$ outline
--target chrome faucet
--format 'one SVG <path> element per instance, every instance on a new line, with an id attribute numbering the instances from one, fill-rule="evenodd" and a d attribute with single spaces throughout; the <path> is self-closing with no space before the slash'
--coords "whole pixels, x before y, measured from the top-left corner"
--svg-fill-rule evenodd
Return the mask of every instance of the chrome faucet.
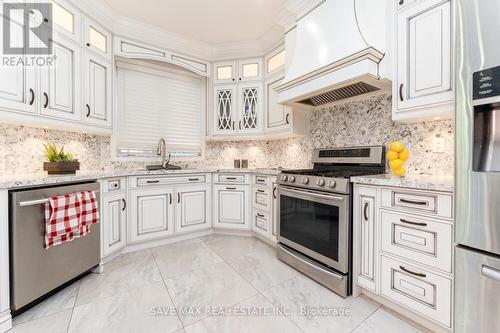
<path id="1" fill-rule="evenodd" d="M 165 168 L 168 164 L 170 160 L 170 155 L 168 159 L 167 160 L 166 151 L 166 142 L 164 138 L 161 138 L 158 144 L 157 149 L 157 155 L 162 157 L 163 158 L 162 163 L 162 167 Z"/>

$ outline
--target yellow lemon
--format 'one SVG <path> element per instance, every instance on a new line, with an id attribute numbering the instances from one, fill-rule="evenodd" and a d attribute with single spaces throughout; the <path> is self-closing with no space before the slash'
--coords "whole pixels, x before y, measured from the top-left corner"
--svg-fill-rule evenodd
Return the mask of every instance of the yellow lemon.
<path id="1" fill-rule="evenodd" d="M 392 142 L 389 147 L 390 147 L 390 150 L 398 153 L 404 150 L 405 149 L 404 145 L 400 142 L 398 141 L 394 141 L 396 142 Z"/>
<path id="2" fill-rule="evenodd" d="M 406 173 L 406 169 L 403 167 L 399 168 L 401 169 L 392 169 L 393 174 L 396 176 L 400 177 L 404 177 Z"/>
<path id="3" fill-rule="evenodd" d="M 405 163 L 400 159 L 396 159 L 389 162 L 390 169 L 391 168 L 393 170 L 401 169 L 403 167 L 403 163 Z"/>
<path id="4" fill-rule="evenodd" d="M 399 157 L 397 152 L 390 151 L 388 152 L 387 152 L 386 156 L 389 161 L 392 161 L 398 159 L 398 157 Z"/>
<path id="5" fill-rule="evenodd" d="M 399 159 L 403 161 L 407 161 L 409 158 L 409 151 L 405 149 L 403 151 L 399 152 Z"/>

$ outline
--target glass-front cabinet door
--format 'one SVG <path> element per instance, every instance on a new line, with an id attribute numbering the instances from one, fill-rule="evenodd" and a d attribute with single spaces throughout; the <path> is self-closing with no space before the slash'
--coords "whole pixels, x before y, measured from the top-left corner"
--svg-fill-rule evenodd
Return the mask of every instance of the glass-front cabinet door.
<path id="1" fill-rule="evenodd" d="M 112 37 L 110 32 L 105 29 L 92 20 L 85 16 L 85 23 L 84 42 L 86 48 L 101 56 L 111 60 L 111 41 Z"/>
<path id="2" fill-rule="evenodd" d="M 261 113 L 262 105 L 262 89 L 261 85 L 239 85 L 239 111 L 238 130 L 242 132 L 250 132 L 259 131 L 261 128 L 260 123 L 261 125 L 262 111 Z"/>
<path id="3" fill-rule="evenodd" d="M 229 61 L 227 62 L 222 62 L 214 63 L 213 70 L 213 78 L 214 84 L 229 83 L 235 82 L 237 75 L 237 63 L 233 61 Z"/>
<path id="4" fill-rule="evenodd" d="M 219 134 L 226 134 L 233 133 L 236 128 L 236 122 L 234 108 L 236 96 L 235 93 L 235 89 L 233 85 L 228 85 L 226 86 L 218 86 L 214 87 L 214 91 L 215 95 L 214 98 L 215 132 Z"/>
<path id="5" fill-rule="evenodd" d="M 263 65 L 262 58 L 256 58 L 254 59 L 247 59 L 239 61 L 239 71 L 238 80 L 239 82 L 250 81 L 261 80 L 263 77 Z"/>

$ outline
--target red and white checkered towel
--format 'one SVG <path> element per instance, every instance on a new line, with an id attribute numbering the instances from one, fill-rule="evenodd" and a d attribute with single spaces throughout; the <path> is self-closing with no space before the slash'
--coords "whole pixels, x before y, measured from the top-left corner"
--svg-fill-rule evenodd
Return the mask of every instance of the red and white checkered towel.
<path id="1" fill-rule="evenodd" d="M 45 245 L 46 249 L 72 240 L 87 235 L 90 231 L 90 226 L 99 222 L 99 215 L 97 199 L 94 191 L 84 191 L 62 196 L 55 196 L 49 199 L 49 202 L 45 204 L 45 220 L 46 224 Z"/>

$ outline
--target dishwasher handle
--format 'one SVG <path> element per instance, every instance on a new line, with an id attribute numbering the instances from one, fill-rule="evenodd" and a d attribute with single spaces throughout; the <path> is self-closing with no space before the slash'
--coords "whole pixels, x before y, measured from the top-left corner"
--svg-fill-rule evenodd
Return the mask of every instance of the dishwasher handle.
<path id="1" fill-rule="evenodd" d="M 49 202 L 50 198 L 40 198 L 42 199 L 38 199 L 26 201 L 22 201 L 18 203 L 18 206 L 21 207 L 36 206 L 34 205 L 44 204 Z M 97 194 L 96 195 L 101 191 L 95 190 L 93 191 Z"/>

